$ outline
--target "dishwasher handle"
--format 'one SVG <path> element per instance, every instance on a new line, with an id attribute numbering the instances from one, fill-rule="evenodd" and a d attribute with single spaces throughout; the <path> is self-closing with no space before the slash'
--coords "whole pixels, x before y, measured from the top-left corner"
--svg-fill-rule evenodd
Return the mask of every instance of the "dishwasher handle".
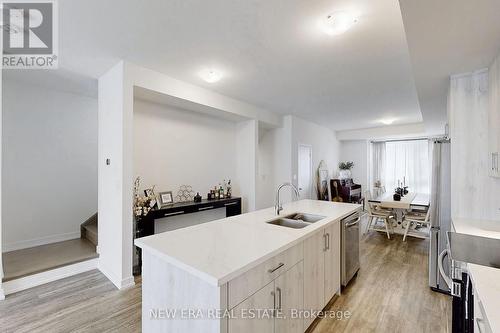
<path id="1" fill-rule="evenodd" d="M 361 220 L 359 216 L 355 221 L 351 222 L 345 223 L 345 227 L 347 228 L 352 227 L 358 224 L 360 221 Z"/>

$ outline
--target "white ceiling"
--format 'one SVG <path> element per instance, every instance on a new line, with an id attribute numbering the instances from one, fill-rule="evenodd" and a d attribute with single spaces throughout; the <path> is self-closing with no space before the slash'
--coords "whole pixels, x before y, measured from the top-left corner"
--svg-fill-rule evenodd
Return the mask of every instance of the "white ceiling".
<path id="1" fill-rule="evenodd" d="M 60 15 L 60 65 L 67 70 L 95 78 L 103 73 L 121 58 L 185 81 L 212 89 L 218 92 L 275 112 L 293 114 L 339 130 L 380 126 L 379 120 L 383 118 L 396 118 L 396 123 L 414 123 L 422 120 L 415 88 L 398 0 L 271 0 L 160 0 L 148 1 L 126 0 L 99 0 L 71 1 L 59 1 Z M 359 14 L 359 22 L 345 34 L 333 38 L 318 30 L 315 21 L 336 10 L 347 10 Z M 205 66 L 214 66 L 224 71 L 227 77 L 213 85 L 200 81 L 197 72 Z"/>
<path id="2" fill-rule="evenodd" d="M 414 75 L 421 109 L 427 132 L 432 133 L 442 132 L 446 121 L 446 102 L 450 75 L 467 72 L 488 67 L 500 50 L 500 0 L 400 0 L 402 14 L 412 62 Z"/>

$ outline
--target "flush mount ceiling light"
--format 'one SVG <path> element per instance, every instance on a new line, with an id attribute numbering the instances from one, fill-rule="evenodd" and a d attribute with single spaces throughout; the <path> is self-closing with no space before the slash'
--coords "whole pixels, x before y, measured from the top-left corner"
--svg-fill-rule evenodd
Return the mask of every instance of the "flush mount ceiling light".
<path id="1" fill-rule="evenodd" d="M 385 125 L 392 125 L 390 124 L 394 123 L 395 119 L 391 118 L 392 119 L 387 118 L 389 119 L 384 119 L 380 120 L 381 123 Z"/>
<path id="2" fill-rule="evenodd" d="M 215 69 L 205 69 L 200 72 L 200 77 L 205 81 L 209 83 L 214 83 L 219 81 L 223 76 L 222 72 L 219 71 Z"/>
<path id="3" fill-rule="evenodd" d="M 323 31 L 327 34 L 331 36 L 339 35 L 346 32 L 348 30 L 357 22 L 357 18 L 356 18 L 348 12 L 341 11 L 335 12 L 328 15 L 320 22 L 320 26 Z"/>

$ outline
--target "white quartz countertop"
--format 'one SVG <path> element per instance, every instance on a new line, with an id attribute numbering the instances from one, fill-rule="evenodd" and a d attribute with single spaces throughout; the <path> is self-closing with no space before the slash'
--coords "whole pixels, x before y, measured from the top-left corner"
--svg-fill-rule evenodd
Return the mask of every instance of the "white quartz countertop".
<path id="1" fill-rule="evenodd" d="M 500 332 L 500 318 L 499 314 L 500 304 L 500 269 L 472 264 L 468 264 L 468 268 L 476 293 L 475 297 L 478 297 L 481 303 L 485 313 L 484 314 L 487 318 L 488 322 L 492 332 Z"/>
<path id="2" fill-rule="evenodd" d="M 302 229 L 294 229 L 265 223 L 276 218 L 273 208 L 269 208 L 202 224 L 141 238 L 134 241 L 136 245 L 146 251 L 214 285 L 220 286 L 234 278 L 305 239 L 316 231 L 331 223 L 349 215 L 360 209 L 361 205 L 311 200 L 302 200 L 283 205 L 284 209 L 279 216 L 284 216 L 299 212 L 326 216 L 325 218 Z"/>
<path id="3" fill-rule="evenodd" d="M 452 222 L 456 232 L 460 233 L 473 235 L 491 238 L 495 238 L 500 239 L 500 221 L 486 220 L 471 219 L 459 218 L 453 218 Z"/>
<path id="4" fill-rule="evenodd" d="M 473 264 L 468 264 L 468 270 L 479 298 L 482 304 L 488 321 L 493 332 L 500 332 L 500 316 L 498 315 L 500 307 L 500 269 Z M 461 233 L 485 237 L 500 239 L 500 221 L 461 219 L 453 218 L 453 225 L 456 232 Z"/>

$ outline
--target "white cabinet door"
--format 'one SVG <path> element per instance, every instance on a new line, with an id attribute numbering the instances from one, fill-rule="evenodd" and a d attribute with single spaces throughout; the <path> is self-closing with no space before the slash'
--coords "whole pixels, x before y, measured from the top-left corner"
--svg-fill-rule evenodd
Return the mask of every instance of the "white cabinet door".
<path id="1" fill-rule="evenodd" d="M 474 330 L 475 332 L 486 333 L 492 333 L 492 330 L 490 326 L 483 307 L 478 294 L 477 293 L 475 288 L 473 286 L 473 296 L 474 294 L 473 300 L 474 308 L 473 306 L 474 322 Z"/>
<path id="2" fill-rule="evenodd" d="M 336 223 L 328 226 L 325 230 L 327 241 L 327 249 L 325 253 L 325 292 L 324 305 L 326 305 L 340 288 L 340 227 L 341 223 Z"/>
<path id="3" fill-rule="evenodd" d="M 500 177 L 500 58 L 497 58 L 490 67 L 489 72 L 489 106 L 488 121 L 489 159 L 488 170 L 491 177 Z"/>
<path id="4" fill-rule="evenodd" d="M 322 310 L 324 305 L 325 281 L 324 253 L 326 248 L 326 244 L 324 231 L 323 229 L 304 241 L 304 310 Z M 304 318 L 304 328 L 307 328 L 314 320 L 314 318 Z"/>
<path id="5" fill-rule="evenodd" d="M 277 314 L 275 322 L 275 333 L 304 333 L 303 321 L 302 317 L 298 316 L 295 311 L 295 317 L 293 311 L 303 310 L 304 292 L 303 267 L 303 262 L 300 262 L 275 280 L 275 289 Z"/>
<path id="6" fill-rule="evenodd" d="M 272 281 L 292 267 L 297 263 L 303 260 L 303 251 L 302 244 L 298 244 L 271 258 L 259 265 L 235 278 L 228 283 L 228 300 L 229 308 L 231 309 Z"/>
<path id="7" fill-rule="evenodd" d="M 229 319 L 228 324 L 228 333 L 252 333 L 256 332 L 269 333 L 274 333 L 274 318 L 272 315 L 251 317 L 250 311 L 254 311 L 253 314 L 258 314 L 257 310 L 262 314 L 271 314 L 275 305 L 274 287 L 275 285 L 273 281 L 258 291 L 253 295 L 241 303 L 233 309 L 233 318 Z"/>

